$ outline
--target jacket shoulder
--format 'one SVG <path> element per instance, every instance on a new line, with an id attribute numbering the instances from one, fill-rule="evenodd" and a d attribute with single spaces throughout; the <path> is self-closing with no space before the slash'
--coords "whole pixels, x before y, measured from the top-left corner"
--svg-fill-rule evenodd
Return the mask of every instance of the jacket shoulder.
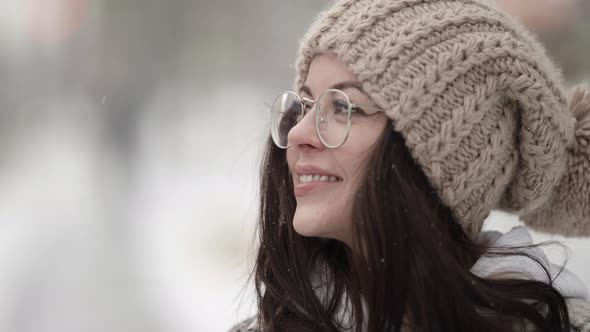
<path id="1" fill-rule="evenodd" d="M 258 317 L 255 316 L 248 318 L 238 323 L 229 330 L 228 332 L 262 332 L 259 328 L 257 322 L 257 318 Z"/>
<path id="2" fill-rule="evenodd" d="M 590 303 L 584 300 L 578 299 L 568 299 L 567 301 L 570 314 L 570 319 L 572 327 L 574 332 L 590 332 Z"/>

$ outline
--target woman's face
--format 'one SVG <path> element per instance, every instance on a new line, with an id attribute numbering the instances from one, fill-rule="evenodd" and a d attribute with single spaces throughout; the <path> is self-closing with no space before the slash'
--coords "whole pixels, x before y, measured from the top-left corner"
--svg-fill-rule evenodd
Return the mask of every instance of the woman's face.
<path id="1" fill-rule="evenodd" d="M 381 111 L 371 116 L 361 115 L 359 111 L 352 114 L 352 124 L 348 138 L 343 145 L 335 149 L 326 148 L 319 139 L 315 126 L 315 106 L 305 116 L 288 134 L 287 161 L 292 177 L 297 205 L 293 221 L 294 229 L 303 236 L 323 237 L 337 239 L 351 246 L 352 207 L 356 191 L 362 181 L 367 162 L 374 146 L 385 128 L 388 119 Z M 356 82 L 356 78 L 339 59 L 325 55 L 318 55 L 311 63 L 306 81 L 300 95 L 315 100 L 324 91 L 344 82 Z M 350 98 L 351 102 L 360 106 L 378 107 L 362 90 L 358 87 L 341 88 Z M 323 177 L 317 180 L 316 175 Z"/>

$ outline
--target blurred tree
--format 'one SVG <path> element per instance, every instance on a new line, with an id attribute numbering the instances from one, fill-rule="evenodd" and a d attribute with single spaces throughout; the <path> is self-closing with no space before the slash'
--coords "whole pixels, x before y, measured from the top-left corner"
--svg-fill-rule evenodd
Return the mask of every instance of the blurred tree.
<path id="1" fill-rule="evenodd" d="M 536 33 L 542 42 L 546 45 L 551 56 L 560 64 L 567 80 L 573 83 L 590 78 L 590 54 L 590 38 L 587 37 L 590 32 L 590 2 L 585 0 L 504 0 L 496 0 L 498 4 L 516 17 Z"/>

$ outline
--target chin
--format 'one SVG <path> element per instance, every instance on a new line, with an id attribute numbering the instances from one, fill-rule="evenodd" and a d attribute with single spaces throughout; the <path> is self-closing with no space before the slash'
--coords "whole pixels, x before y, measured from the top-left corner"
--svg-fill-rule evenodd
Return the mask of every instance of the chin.
<path id="1" fill-rule="evenodd" d="M 340 240 L 339 234 L 343 233 L 342 225 L 340 225 L 337 221 L 342 219 L 335 218 L 331 218 L 327 216 L 322 216 L 321 213 L 315 212 L 302 214 L 300 211 L 296 211 L 293 221 L 293 227 L 296 232 L 302 236 L 309 237 L 320 237 Z M 308 213 L 312 211 L 304 211 Z"/>
<path id="2" fill-rule="evenodd" d="M 322 231 L 323 229 L 317 224 L 320 222 L 311 218 L 304 218 L 300 216 L 298 217 L 296 212 L 293 222 L 293 227 L 295 231 L 299 234 L 303 236 L 309 237 L 313 237 L 324 236 Z"/>

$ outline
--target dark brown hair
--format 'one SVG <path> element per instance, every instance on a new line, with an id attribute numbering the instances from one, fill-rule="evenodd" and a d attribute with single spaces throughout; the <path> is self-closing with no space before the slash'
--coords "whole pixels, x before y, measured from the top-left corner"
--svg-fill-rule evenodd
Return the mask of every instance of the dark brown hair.
<path id="1" fill-rule="evenodd" d="M 517 279 L 482 279 L 470 273 L 469 269 L 484 252 L 495 255 L 524 255 L 541 265 L 550 276 L 547 268 L 536 258 L 514 247 L 510 252 L 483 246 L 469 238 L 452 216 L 451 211 L 439 199 L 425 176 L 414 162 L 401 137 L 389 123 L 373 150 L 363 181 L 356 194 L 353 209 L 353 248 L 335 240 L 301 236 L 293 230 L 292 221 L 296 206 L 291 176 L 287 164 L 285 150 L 277 148 L 269 138 L 261 170 L 259 239 L 260 245 L 253 273 L 258 299 L 259 322 L 264 331 L 337 331 L 343 328 L 365 328 L 369 331 L 400 331 L 402 324 L 407 324 L 412 331 L 511 331 L 524 322 L 535 325 L 538 331 L 569 331 L 570 324 L 565 299 L 551 284 Z M 311 279 L 315 276 L 324 282 L 318 290 Z M 338 311 L 346 311 L 349 315 L 338 315 Z M 321 297 L 318 291 L 325 291 Z"/>

